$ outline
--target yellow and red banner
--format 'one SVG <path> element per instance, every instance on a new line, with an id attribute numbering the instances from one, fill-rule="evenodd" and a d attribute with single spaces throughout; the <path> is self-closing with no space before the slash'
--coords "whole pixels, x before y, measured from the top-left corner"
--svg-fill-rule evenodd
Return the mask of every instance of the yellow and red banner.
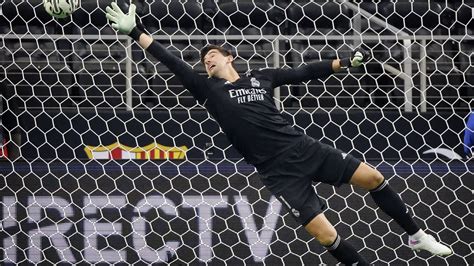
<path id="1" fill-rule="evenodd" d="M 155 142 L 143 147 L 130 147 L 117 142 L 106 146 L 91 146 L 87 145 L 84 149 L 89 159 L 104 160 L 125 160 L 129 159 L 136 160 L 163 160 L 167 159 L 172 160 L 181 159 L 185 159 L 188 148 L 186 146 L 172 147 L 162 145 Z"/>

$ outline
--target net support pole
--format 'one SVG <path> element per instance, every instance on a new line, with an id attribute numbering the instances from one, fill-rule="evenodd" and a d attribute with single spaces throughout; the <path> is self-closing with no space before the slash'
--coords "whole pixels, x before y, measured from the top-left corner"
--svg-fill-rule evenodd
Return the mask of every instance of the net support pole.
<path id="1" fill-rule="evenodd" d="M 362 17 L 360 13 L 355 13 L 352 20 L 353 36 L 354 36 L 353 45 L 355 47 L 359 47 L 362 43 Z"/>
<path id="2" fill-rule="evenodd" d="M 279 50 L 280 52 L 279 42 L 279 38 L 276 38 L 273 42 L 273 67 L 278 68 L 280 65 Z M 275 105 L 278 110 L 281 110 L 280 91 L 280 87 L 276 87 L 274 90 L 274 101 Z"/>
<path id="3" fill-rule="evenodd" d="M 409 39 L 403 39 L 404 51 L 404 65 L 403 70 L 405 74 L 404 83 L 405 100 L 404 107 L 405 112 L 411 112 L 413 109 L 412 88 L 413 90 L 412 82 L 405 77 L 407 76 L 411 78 L 412 73 L 411 50 L 411 45 L 412 41 Z M 357 14 L 359 14 L 364 17 L 368 20 L 381 26 L 393 32 L 398 36 L 404 37 L 408 37 L 409 35 L 396 27 L 387 23 L 387 22 L 370 13 L 369 12 L 346 0 L 338 0 L 336 1 L 346 6 Z"/>
<path id="4" fill-rule="evenodd" d="M 427 75 L 426 54 L 426 39 L 422 38 L 424 39 L 421 39 L 420 58 L 420 68 L 421 73 L 420 78 L 420 111 L 422 112 L 426 112 L 427 110 L 427 100 L 426 96 L 427 84 Z"/>
<path id="5" fill-rule="evenodd" d="M 404 57 L 403 70 L 405 74 L 405 77 L 410 77 L 404 79 L 404 93 L 405 97 L 404 110 L 406 112 L 412 112 L 413 110 L 413 85 L 412 87 L 413 82 L 410 80 L 412 76 L 412 64 L 411 60 L 412 56 L 411 45 L 411 40 L 409 40 L 405 39 L 404 41 L 403 39 L 404 51 Z"/>
<path id="6" fill-rule="evenodd" d="M 413 81 L 411 76 L 406 73 L 405 71 L 401 71 L 392 66 L 391 66 L 388 64 L 383 64 L 383 69 L 390 73 L 391 73 L 397 77 L 402 79 L 404 80 L 405 88 L 410 88 L 414 87 Z M 405 111 L 407 111 L 407 96 L 405 93 Z M 413 105 L 409 105 L 410 108 Z M 411 94 L 411 89 L 410 92 Z"/>
<path id="7" fill-rule="evenodd" d="M 130 38 L 129 37 L 126 41 L 126 48 L 128 56 L 126 58 L 126 67 L 125 92 L 126 110 L 131 112 L 133 108 L 132 103 L 132 56 L 133 58 L 132 49 L 132 43 Z"/>

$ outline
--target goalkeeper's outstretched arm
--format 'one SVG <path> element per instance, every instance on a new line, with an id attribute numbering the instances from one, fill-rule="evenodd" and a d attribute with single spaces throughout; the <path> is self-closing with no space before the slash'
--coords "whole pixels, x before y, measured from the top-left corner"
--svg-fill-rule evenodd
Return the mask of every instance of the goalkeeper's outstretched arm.
<path id="1" fill-rule="evenodd" d="M 136 41 L 137 41 L 140 46 L 147 51 L 154 57 L 168 67 L 181 81 L 185 87 L 196 95 L 193 90 L 205 83 L 205 78 L 197 73 L 187 64 L 182 60 L 170 52 L 162 45 L 151 36 L 147 34 L 137 26 L 136 19 L 136 6 L 132 3 L 129 8 L 128 14 L 125 14 L 115 2 L 112 2 L 110 6 L 106 8 L 106 16 L 109 21 L 112 22 L 112 27 L 120 32 L 120 33 L 128 35 Z"/>
<path id="2" fill-rule="evenodd" d="M 106 8 L 106 16 L 109 21 L 112 22 L 112 28 L 113 28 L 121 33 L 128 35 L 138 42 L 141 47 L 146 50 L 153 42 L 153 38 L 137 28 L 136 19 L 136 6 L 131 3 L 128 14 L 124 14 L 118 5 L 114 2 L 112 2 L 111 5 Z"/>
<path id="3" fill-rule="evenodd" d="M 319 79 L 323 79 L 340 70 L 350 67 L 358 67 L 360 66 L 369 59 L 369 53 L 361 49 L 358 49 L 352 53 L 351 57 L 340 59 L 328 60 L 324 60 L 307 64 L 296 68 L 284 69 L 281 68 L 264 70 L 268 76 L 272 77 L 273 85 L 275 87 L 288 84 L 295 84 L 310 80 Z"/>

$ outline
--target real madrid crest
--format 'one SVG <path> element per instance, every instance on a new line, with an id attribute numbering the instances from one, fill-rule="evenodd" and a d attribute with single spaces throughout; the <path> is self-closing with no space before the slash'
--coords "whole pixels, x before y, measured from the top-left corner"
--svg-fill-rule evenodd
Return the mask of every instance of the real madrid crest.
<path id="1" fill-rule="evenodd" d="M 254 87 L 260 87 L 260 82 L 254 77 L 252 77 L 250 81 L 251 81 L 251 86 Z"/>

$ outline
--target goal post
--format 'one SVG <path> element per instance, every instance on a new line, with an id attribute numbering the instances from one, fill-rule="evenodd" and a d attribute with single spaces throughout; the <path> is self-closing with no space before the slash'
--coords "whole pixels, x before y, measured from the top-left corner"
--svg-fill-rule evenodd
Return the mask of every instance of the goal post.
<path id="1" fill-rule="evenodd" d="M 165 66 L 140 49 L 129 37 L 117 34 L 108 24 L 103 10 L 113 1 L 81 0 L 81 7 L 66 19 L 55 19 L 45 13 L 41 0 L 22 1 L 5 0 L 0 8 L 0 263 L 6 265 L 46 263 L 125 263 L 202 265 L 301 265 L 337 262 L 285 210 L 262 184 L 257 173 L 230 144 L 216 122 Z M 279 87 L 274 92 L 275 103 L 295 128 L 376 167 L 401 196 L 422 228 L 453 248 L 454 254 L 444 259 L 414 252 L 406 245 L 407 236 L 398 225 L 380 211 L 365 191 L 347 185 L 339 188 L 317 183 L 314 188 L 327 204 L 326 215 L 341 236 L 346 239 L 368 260 L 377 264 L 431 264 L 472 265 L 471 187 L 474 169 L 473 159 L 464 154 L 463 138 L 467 117 L 473 109 L 473 4 L 469 1 L 329 1 L 136 0 L 138 17 L 152 36 L 204 76 L 205 71 L 199 60 L 199 50 L 208 43 L 224 45 L 232 50 L 236 58 L 235 67 L 242 76 L 247 70 L 269 67 L 298 67 L 312 61 L 347 57 L 357 46 L 368 50 L 372 57 L 363 67 L 335 74 L 326 79 Z M 122 7 L 129 1 L 117 0 Z"/>

